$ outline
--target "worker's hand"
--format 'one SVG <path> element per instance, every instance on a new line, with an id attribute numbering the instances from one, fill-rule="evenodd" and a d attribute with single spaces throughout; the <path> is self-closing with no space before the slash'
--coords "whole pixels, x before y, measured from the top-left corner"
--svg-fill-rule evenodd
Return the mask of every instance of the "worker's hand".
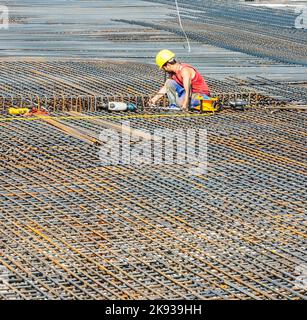
<path id="1" fill-rule="evenodd" d="M 156 105 L 157 101 L 157 99 L 155 95 L 153 98 L 152 98 L 148 101 L 149 105 L 154 105 L 152 106 Z"/>
<path id="2" fill-rule="evenodd" d="M 188 112 L 189 111 L 188 106 L 188 104 L 186 103 L 184 103 L 181 108 L 183 112 Z"/>

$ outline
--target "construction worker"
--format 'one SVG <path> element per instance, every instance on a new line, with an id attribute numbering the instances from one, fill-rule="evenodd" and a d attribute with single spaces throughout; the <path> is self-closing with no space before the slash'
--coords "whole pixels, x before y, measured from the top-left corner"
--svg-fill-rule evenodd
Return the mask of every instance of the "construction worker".
<path id="1" fill-rule="evenodd" d="M 160 69 L 162 69 L 169 74 L 169 76 L 164 85 L 154 97 L 150 99 L 149 103 L 154 106 L 166 93 L 169 101 L 169 106 L 171 109 L 187 111 L 191 108 L 200 105 L 200 100 L 196 99 L 196 97 L 202 96 L 204 100 L 210 99 L 210 91 L 208 86 L 201 74 L 192 66 L 187 64 L 177 62 L 175 59 L 175 54 L 169 50 L 161 50 L 156 57 L 156 63 Z"/>

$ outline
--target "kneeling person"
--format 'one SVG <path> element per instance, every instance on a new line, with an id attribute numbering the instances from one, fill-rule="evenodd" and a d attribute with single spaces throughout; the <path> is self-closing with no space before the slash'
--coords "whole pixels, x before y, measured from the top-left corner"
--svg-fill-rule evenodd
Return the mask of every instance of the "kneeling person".
<path id="1" fill-rule="evenodd" d="M 164 94 L 167 94 L 169 101 L 170 108 L 177 109 L 181 109 L 187 112 L 189 107 L 193 108 L 200 104 L 199 96 L 203 97 L 204 101 L 210 99 L 210 91 L 206 82 L 202 76 L 193 66 L 186 64 L 177 62 L 175 59 L 175 54 L 168 50 L 161 50 L 156 57 L 156 63 L 160 68 L 169 73 L 169 77 L 166 81 L 164 85 L 154 97 L 149 102 L 154 105 L 161 99 Z"/>

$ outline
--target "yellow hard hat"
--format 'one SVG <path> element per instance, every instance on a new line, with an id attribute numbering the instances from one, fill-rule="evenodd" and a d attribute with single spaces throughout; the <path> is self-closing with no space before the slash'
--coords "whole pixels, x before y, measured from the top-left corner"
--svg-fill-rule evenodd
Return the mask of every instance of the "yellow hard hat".
<path id="1" fill-rule="evenodd" d="M 164 64 L 170 60 L 175 57 L 175 55 L 172 51 L 168 50 L 164 49 L 166 50 L 161 50 L 156 56 L 156 63 L 158 66 L 160 70 Z"/>

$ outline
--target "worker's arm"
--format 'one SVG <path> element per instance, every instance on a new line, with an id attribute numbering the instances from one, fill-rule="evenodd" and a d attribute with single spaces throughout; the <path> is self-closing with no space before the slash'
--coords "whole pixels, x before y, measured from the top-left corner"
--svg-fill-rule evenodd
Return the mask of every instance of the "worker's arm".
<path id="1" fill-rule="evenodd" d="M 182 106 L 182 108 L 184 111 L 188 111 L 189 104 L 189 100 L 191 87 L 191 82 L 194 75 L 195 74 L 193 70 L 189 68 L 184 68 L 182 71 L 183 85 L 186 93 L 185 96 Z"/>

